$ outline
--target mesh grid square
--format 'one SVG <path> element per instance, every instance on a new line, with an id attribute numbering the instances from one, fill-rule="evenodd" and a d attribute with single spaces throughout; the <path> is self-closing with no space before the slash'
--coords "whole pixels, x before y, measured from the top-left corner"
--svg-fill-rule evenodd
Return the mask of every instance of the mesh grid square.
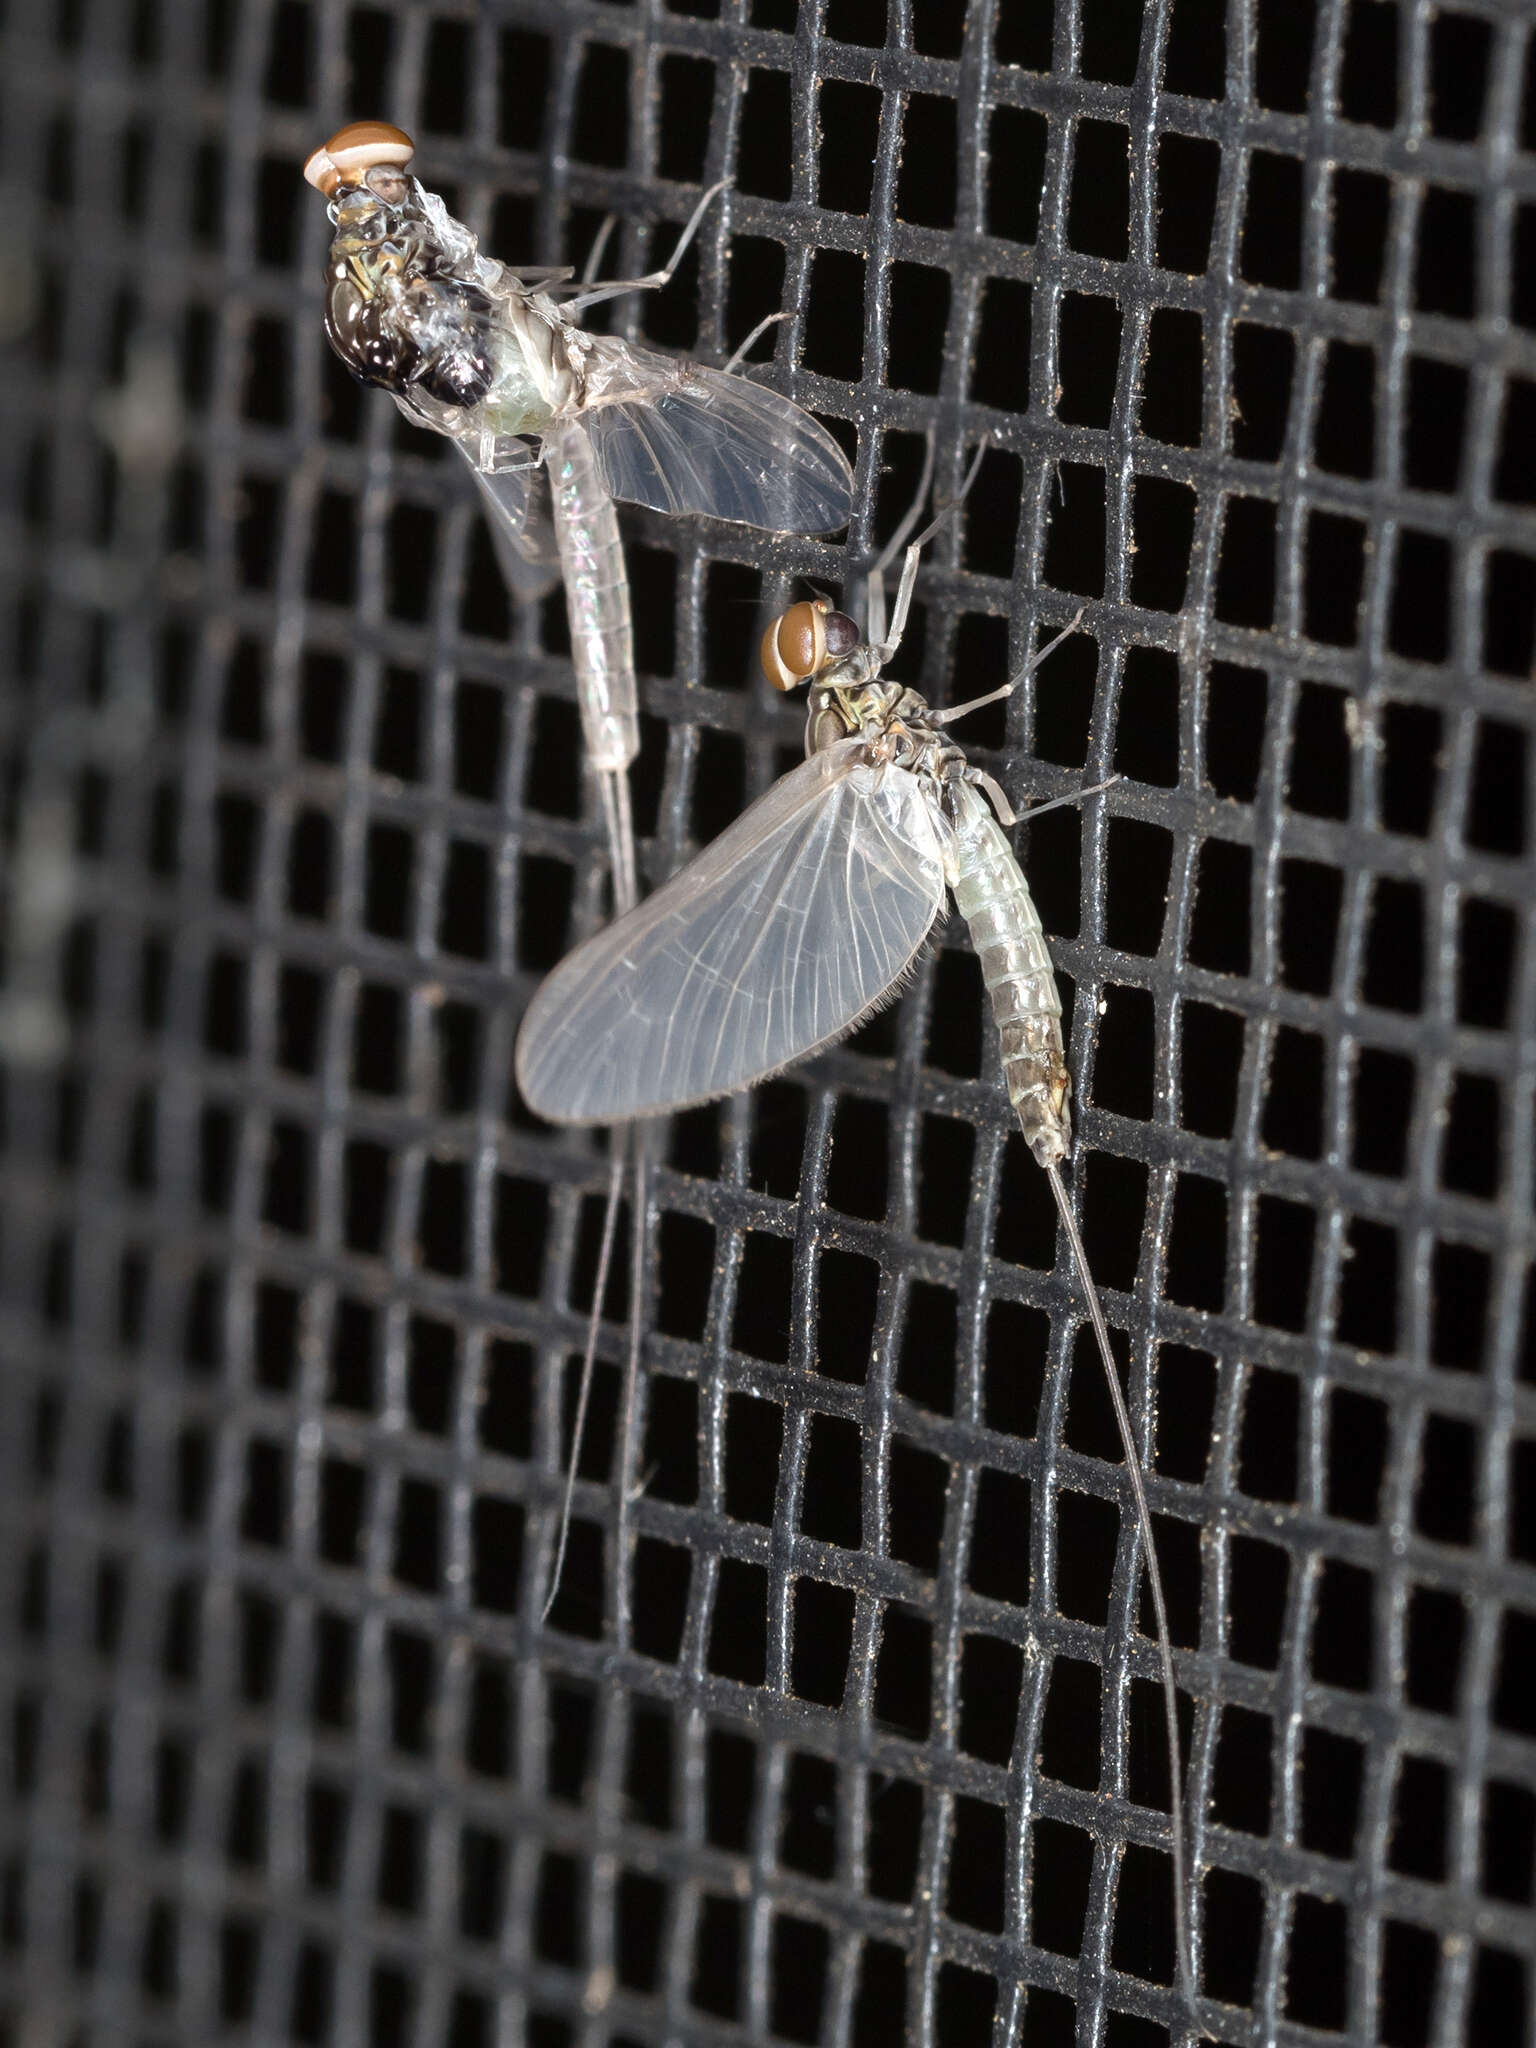
<path id="1" fill-rule="evenodd" d="M 804 1069 L 668 1127 L 640 1278 L 647 1314 L 633 1554 L 614 1549 L 627 1258 L 610 1282 L 565 1585 L 541 1622 L 608 1176 L 602 1141 L 538 1126 L 511 1090 L 510 1045 L 531 990 L 603 907 L 603 828 L 584 778 L 562 606 L 510 603 L 460 465 L 329 360 L 319 326 L 326 223 L 297 166 L 345 118 L 381 114 L 418 136 L 418 170 L 503 258 L 579 262 L 610 211 L 620 275 L 660 260 L 705 182 L 730 181 L 672 290 L 615 307 L 621 330 L 717 360 L 781 305 L 759 372 L 830 422 L 856 457 L 857 513 L 845 545 L 624 511 L 647 733 L 635 790 L 647 877 L 659 880 L 797 756 L 802 715 L 755 679 L 754 643 L 775 604 L 861 572 L 911 496 L 932 431 L 942 493 L 988 440 L 975 491 L 927 556 L 901 673 L 941 704 L 990 687 L 1084 606 L 1083 630 L 967 741 L 1021 803 L 1123 779 L 1017 835 L 1065 984 L 1080 1137 L 1071 1178 L 1140 1427 L 1172 1610 L 1188 1768 L 1204 2019 L 1228 2043 L 1528 2043 L 1536 1792 L 1536 1339 L 1532 1285 L 1536 978 L 1528 791 L 1536 624 L 1536 10 L 1421 0 L 974 0 L 549 0 L 455 8 L 396 0 L 11 0 L 0 28 L 0 610 L 0 2037 L 6 2044 L 559 2044 L 1180 2042 L 1156 1657 L 1119 1450 L 1046 1192 L 1011 1125 L 964 929 L 949 927 L 898 1006 Z M 604 1631 L 624 1571 L 631 1639 Z"/>

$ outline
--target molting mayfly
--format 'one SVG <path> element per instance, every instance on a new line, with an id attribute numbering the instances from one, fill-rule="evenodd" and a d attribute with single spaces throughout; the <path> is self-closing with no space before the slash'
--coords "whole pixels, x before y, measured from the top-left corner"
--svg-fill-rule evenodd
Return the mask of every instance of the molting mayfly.
<path id="1" fill-rule="evenodd" d="M 1026 880 L 1001 825 L 1015 822 L 1003 791 L 943 731 L 970 711 L 1009 695 L 1021 677 L 970 703 L 935 712 L 915 690 L 881 676 L 903 635 L 925 534 L 909 545 L 887 636 L 880 572 L 871 575 L 867 634 L 824 599 L 795 604 L 769 626 L 761 651 L 768 681 L 783 691 L 810 683 L 805 758 L 660 890 L 576 948 L 540 986 L 521 1027 L 515 1061 L 521 1093 L 536 1113 L 558 1123 L 618 1122 L 676 1110 L 754 1085 L 848 1033 L 900 988 L 951 893 L 971 933 L 997 1026 L 1007 1090 L 1029 1150 L 1047 1175 L 1084 1295 L 1122 1439 L 1155 1611 L 1161 1658 L 1172 1794 L 1171 1840 L 1180 1980 L 1194 2007 L 1173 1664 L 1151 1520 L 1128 1410 L 1116 1374 L 1106 1323 L 1060 1170 L 1071 1150 L 1070 1091 L 1054 972 Z"/>
<path id="2" fill-rule="evenodd" d="M 819 534 L 844 526 L 850 512 L 851 467 L 830 433 L 793 402 L 740 376 L 582 330 L 576 316 L 601 300 L 668 282 L 714 191 L 695 210 L 666 269 L 638 279 L 587 283 L 565 270 L 511 268 L 479 254 L 476 238 L 407 172 L 415 147 L 403 131 L 378 121 L 344 127 L 307 161 L 304 176 L 327 196 L 334 225 L 324 321 L 331 346 L 357 378 L 388 390 L 408 419 L 451 438 L 477 477 L 507 577 L 520 589 L 547 587 L 554 564 L 564 576 L 583 730 L 603 795 L 618 908 L 637 898 L 626 772 L 640 747 L 628 589 L 613 500 L 622 499 L 674 514 L 701 514 L 775 531 Z M 534 496 L 547 472 L 550 507 Z"/>

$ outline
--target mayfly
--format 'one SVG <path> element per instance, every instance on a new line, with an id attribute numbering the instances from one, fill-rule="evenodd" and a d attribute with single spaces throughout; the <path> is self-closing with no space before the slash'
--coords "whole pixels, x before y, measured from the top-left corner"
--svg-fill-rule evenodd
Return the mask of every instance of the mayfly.
<path id="1" fill-rule="evenodd" d="M 309 158 L 303 174 L 328 199 L 333 228 L 324 318 L 330 344 L 355 377 L 388 390 L 409 420 L 453 439 L 480 485 L 504 569 L 516 588 L 537 589 L 564 575 L 584 741 L 598 776 L 611 852 L 615 906 L 633 905 L 638 890 L 626 770 L 640 748 L 628 587 L 613 501 L 621 499 L 673 514 L 701 514 L 775 531 L 820 534 L 847 524 L 853 475 L 832 434 L 792 401 L 743 377 L 582 330 L 578 315 L 605 299 L 667 283 L 719 187 L 705 193 L 665 269 L 634 279 L 590 283 L 565 270 L 509 267 L 479 254 L 475 236 L 407 171 L 415 148 L 403 130 L 373 120 L 347 125 Z"/>
<path id="2" fill-rule="evenodd" d="M 976 948 L 999 1035 L 1004 1079 L 1027 1146 L 1047 1176 L 1081 1285 L 1122 1439 L 1158 1628 L 1172 1792 L 1172 1848 L 1179 1969 L 1187 2003 L 1193 2004 L 1174 1669 L 1149 1505 L 1103 1312 L 1061 1172 L 1072 1138 L 1059 994 L 1038 915 L 1004 827 L 1016 820 L 1001 788 L 944 735 L 965 714 L 1009 695 L 1021 677 L 969 703 L 934 711 L 916 691 L 881 675 L 903 637 L 922 547 L 933 527 L 909 545 L 887 633 L 880 574 L 870 577 L 867 634 L 823 598 L 797 603 L 770 624 L 761 651 L 766 678 L 781 691 L 810 684 L 804 760 L 647 901 L 577 947 L 540 986 L 517 1039 L 516 1074 L 525 1100 L 541 1116 L 560 1123 L 610 1123 L 674 1111 L 752 1086 L 849 1033 L 902 986 L 952 892 Z"/>

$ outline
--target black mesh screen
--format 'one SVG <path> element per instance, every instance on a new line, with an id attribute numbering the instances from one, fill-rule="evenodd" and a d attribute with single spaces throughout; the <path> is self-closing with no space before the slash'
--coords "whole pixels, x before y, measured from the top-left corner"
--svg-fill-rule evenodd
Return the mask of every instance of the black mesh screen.
<path id="1" fill-rule="evenodd" d="M 604 2044 L 1180 2042 L 1156 1663 L 1118 1446 L 1044 1187 L 1009 1122 L 974 960 L 956 924 L 898 1007 L 804 1071 L 668 1127 L 650 1221 L 633 1553 L 614 1555 L 625 1255 L 613 1277 L 564 1590 L 540 1621 L 607 1177 L 600 1143 L 536 1126 L 511 1094 L 510 1044 L 530 990 L 603 903 L 602 829 L 583 776 L 561 605 L 509 606 L 462 466 L 328 360 L 319 329 L 325 221 L 297 166 L 344 117 L 386 115 L 418 136 L 420 172 L 507 258 L 579 261 L 611 209 L 621 271 L 659 261 L 706 180 L 732 183 L 671 292 L 618 307 L 631 332 L 721 358 L 766 311 L 794 309 L 757 352 L 857 450 L 859 509 L 848 547 L 626 513 L 646 720 L 636 799 L 653 881 L 796 757 L 802 715 L 754 679 L 768 607 L 857 571 L 908 502 L 931 428 L 942 490 L 991 442 L 963 518 L 934 544 L 900 666 L 941 702 L 987 689 L 1084 604 L 1083 631 L 967 740 L 1019 799 L 1125 778 L 1018 835 L 1067 988 L 1081 1140 L 1071 1177 L 1151 1458 L 1189 1753 L 1203 2019 L 1223 2042 L 1528 2043 L 1536 1768 L 1536 1363 L 1532 1295 L 1536 984 L 1527 793 L 1536 617 L 1536 15 L 1510 5 L 1178 0 L 1169 5 L 748 0 L 462 7 L 279 0 L 9 0 L 0 50 L 0 559 L 4 908 L 0 993 L 0 2035 L 6 2043 Z M 634 1623 L 613 1639 L 617 1571 Z"/>

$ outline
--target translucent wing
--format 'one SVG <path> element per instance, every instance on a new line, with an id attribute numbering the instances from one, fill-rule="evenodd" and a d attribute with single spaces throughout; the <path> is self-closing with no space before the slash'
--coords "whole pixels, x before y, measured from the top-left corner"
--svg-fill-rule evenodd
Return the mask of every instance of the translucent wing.
<path id="1" fill-rule="evenodd" d="M 934 922 L 944 894 L 940 817 L 919 778 L 894 767 L 880 775 L 866 766 L 866 743 L 856 737 L 813 756 L 785 777 L 663 888 L 572 952 L 545 981 L 526 1015 L 516 1050 L 517 1075 L 525 1099 L 540 1115 L 557 1122 L 607 1122 L 679 1108 L 751 1085 L 851 1030 L 901 980 Z"/>
<path id="2" fill-rule="evenodd" d="M 593 336 L 587 362 L 587 407 L 583 414 L 605 481 L 613 496 L 672 514 L 696 513 L 775 531 L 806 533 L 830 532 L 848 523 L 853 473 L 833 435 L 796 403 L 741 376 L 633 348 L 611 338 Z"/>
<path id="3" fill-rule="evenodd" d="M 460 440 L 454 443 L 468 463 L 480 491 L 498 561 L 508 587 L 524 600 L 540 597 L 559 581 L 560 567 L 548 497 L 547 478 L 542 466 L 486 472 L 477 466 L 469 442 Z"/>

